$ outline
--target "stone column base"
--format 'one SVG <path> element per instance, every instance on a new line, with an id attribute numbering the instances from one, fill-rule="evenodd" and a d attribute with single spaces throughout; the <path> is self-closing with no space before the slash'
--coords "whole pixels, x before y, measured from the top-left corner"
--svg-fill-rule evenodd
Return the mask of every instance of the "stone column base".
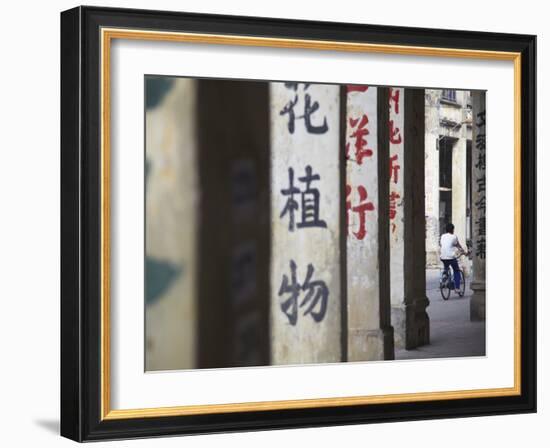
<path id="1" fill-rule="evenodd" d="M 429 317 L 426 311 L 429 302 L 426 298 L 420 300 L 413 304 L 405 304 L 393 306 L 391 312 L 392 325 L 394 329 L 394 340 L 395 348 L 410 350 L 422 345 L 429 344 L 430 339 L 429 322 Z"/>
<path id="2" fill-rule="evenodd" d="M 416 341 L 416 347 L 424 345 L 428 345 L 430 342 L 430 322 L 429 317 L 426 311 L 427 304 L 419 308 L 417 305 L 415 317 L 416 325 L 415 331 Z M 426 297 L 425 302 L 430 303 Z M 410 349 L 409 347 L 405 347 L 406 349 Z"/>
<path id="3" fill-rule="evenodd" d="M 356 330 L 350 329 L 348 333 L 348 361 L 390 360 L 394 360 L 394 335 L 393 326 L 371 330 L 356 329 Z"/>
<path id="4" fill-rule="evenodd" d="M 399 305 L 392 305 L 391 310 L 391 320 L 394 331 L 394 345 L 396 349 L 402 349 L 406 347 L 406 343 L 407 337 L 406 333 L 407 325 L 406 326 L 407 318 L 406 320 L 407 307 L 403 304 Z"/>
<path id="5" fill-rule="evenodd" d="M 470 301 L 470 321 L 484 321 L 486 317 L 486 303 L 485 286 L 485 282 L 472 282 L 471 287 L 474 293 Z"/>

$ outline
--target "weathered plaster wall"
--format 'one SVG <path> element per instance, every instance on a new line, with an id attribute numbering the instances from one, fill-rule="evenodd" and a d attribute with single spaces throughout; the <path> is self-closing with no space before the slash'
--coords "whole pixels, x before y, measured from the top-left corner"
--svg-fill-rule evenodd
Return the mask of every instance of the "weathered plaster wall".
<path id="1" fill-rule="evenodd" d="M 348 340 L 347 353 L 349 361 L 379 360 L 393 357 L 393 337 L 390 324 L 389 269 L 389 249 L 388 236 L 380 232 L 388 232 L 388 219 L 389 185 L 381 186 L 381 182 L 388 182 L 388 141 L 384 142 L 384 152 L 380 143 L 381 138 L 388 138 L 388 117 L 382 118 L 379 113 L 379 96 L 383 91 L 387 102 L 387 90 L 364 86 L 347 86 L 346 123 L 346 206 L 348 227 L 347 232 L 347 312 Z M 379 120 L 386 127 L 383 137 L 379 136 L 380 129 Z M 388 106 L 386 102 L 382 113 L 388 114 Z M 381 227 L 381 215 L 385 221 L 385 226 Z M 380 240 L 385 241 L 381 250 Z M 381 177 L 381 165 L 384 171 Z M 381 202 L 381 195 L 385 196 Z"/>

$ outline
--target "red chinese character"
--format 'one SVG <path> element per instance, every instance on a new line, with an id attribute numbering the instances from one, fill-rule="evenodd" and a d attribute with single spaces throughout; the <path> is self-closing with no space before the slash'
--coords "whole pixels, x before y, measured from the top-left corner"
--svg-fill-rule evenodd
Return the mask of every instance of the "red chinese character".
<path id="1" fill-rule="evenodd" d="M 361 166 L 364 157 L 371 157 L 373 153 L 371 149 L 366 147 L 368 143 L 365 136 L 370 134 L 366 126 L 369 122 L 368 117 L 365 113 L 361 118 L 353 119 L 355 118 L 349 118 L 349 123 L 352 129 L 357 129 L 349 137 L 355 139 L 354 148 L 355 146 L 355 161 Z M 346 159 L 350 160 L 350 143 L 346 143 Z"/>
<path id="2" fill-rule="evenodd" d="M 368 86 L 360 85 L 347 85 L 347 93 L 354 92 L 365 92 L 367 91 L 369 87 Z"/>
<path id="3" fill-rule="evenodd" d="M 362 240 L 364 239 L 367 233 L 366 230 L 366 211 L 370 211 L 374 210 L 374 205 L 370 202 L 366 202 L 367 196 L 367 191 L 365 187 L 360 185 L 356 188 L 359 194 L 359 201 L 358 205 L 352 206 L 351 200 L 347 200 L 350 195 L 352 191 L 352 187 L 349 185 L 346 186 L 346 219 L 349 224 L 349 215 L 350 210 L 359 214 L 359 229 L 357 232 L 353 232 L 357 239 Z M 349 225 L 348 226 L 348 235 L 349 233 Z"/>
<path id="4" fill-rule="evenodd" d="M 400 133 L 400 129 L 396 127 L 394 127 L 394 120 L 389 120 L 389 133 L 390 143 L 395 144 L 399 144 L 402 142 L 402 138 Z"/>
<path id="5" fill-rule="evenodd" d="M 395 156 L 390 157 L 390 168 L 389 166 L 390 181 L 392 181 L 395 183 L 399 182 L 398 181 L 398 173 L 401 167 L 396 163 L 398 158 L 397 154 L 393 155 Z"/>
<path id="6" fill-rule="evenodd" d="M 392 105 L 392 101 L 394 104 L 394 108 L 395 114 L 399 114 L 399 104 L 400 90 L 398 89 L 390 88 L 389 91 L 389 96 L 390 108 Z"/>
<path id="7" fill-rule="evenodd" d="M 390 194 L 389 214 L 390 220 L 391 220 L 395 219 L 396 215 L 396 208 L 397 204 L 396 203 L 400 196 L 397 192 L 393 191 Z"/>

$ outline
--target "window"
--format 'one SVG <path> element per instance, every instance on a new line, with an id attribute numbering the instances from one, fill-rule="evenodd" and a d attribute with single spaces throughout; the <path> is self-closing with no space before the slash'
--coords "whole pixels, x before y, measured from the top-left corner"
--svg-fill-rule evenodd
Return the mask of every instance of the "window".
<path id="1" fill-rule="evenodd" d="M 456 90 L 444 90 L 446 89 L 442 90 L 442 99 L 448 101 L 456 102 Z"/>

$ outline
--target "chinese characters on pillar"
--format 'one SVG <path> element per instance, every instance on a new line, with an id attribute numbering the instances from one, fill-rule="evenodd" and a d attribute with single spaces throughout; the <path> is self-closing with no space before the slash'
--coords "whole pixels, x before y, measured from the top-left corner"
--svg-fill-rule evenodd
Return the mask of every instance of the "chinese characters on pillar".
<path id="1" fill-rule="evenodd" d="M 346 117 L 346 132 L 345 155 L 348 166 L 348 170 L 356 174 L 347 175 L 346 196 L 346 215 L 347 235 L 358 240 L 364 240 L 368 233 L 368 224 L 369 220 L 375 219 L 375 206 L 370 197 L 365 177 L 358 173 L 372 172 L 373 168 L 376 172 L 376 158 L 374 154 L 376 131 L 373 127 L 376 122 L 376 110 L 368 110 L 364 107 L 348 107 Z M 376 97 L 376 89 L 357 85 L 347 85 L 347 92 L 348 106 L 355 100 L 360 102 L 368 97 Z"/>
<path id="2" fill-rule="evenodd" d="M 318 336 L 325 346 L 330 345 L 335 357 L 340 348 L 338 341 L 334 339 L 334 331 L 340 331 L 340 317 L 338 296 L 340 284 L 338 263 L 333 262 L 339 255 L 338 239 L 340 234 L 339 217 L 339 100 L 340 87 L 336 86 L 295 82 L 271 83 L 271 108 L 272 170 L 271 174 L 272 218 L 272 338 L 276 338 L 273 357 L 284 361 L 303 360 L 303 336 L 315 326 Z M 317 348 L 310 347 L 308 356 L 315 361 Z"/>
<path id="3" fill-rule="evenodd" d="M 298 318 L 298 308 L 303 309 L 303 316 L 310 315 L 315 322 L 321 322 L 326 314 L 329 291 L 325 282 L 318 280 L 313 282 L 312 277 L 315 269 L 312 263 L 308 264 L 306 277 L 302 285 L 298 284 L 296 272 L 297 268 L 295 260 L 290 259 L 290 283 L 287 275 L 284 273 L 278 294 L 281 298 L 281 309 L 288 319 L 291 325 L 296 325 Z M 316 188 L 311 187 L 311 182 L 321 180 L 319 174 L 314 174 L 311 166 L 307 165 L 305 169 L 305 175 L 297 179 L 304 184 L 303 191 L 296 187 L 294 183 L 294 171 L 292 167 L 288 168 L 289 187 L 280 190 L 280 194 L 287 197 L 285 205 L 279 216 L 283 218 L 288 215 L 288 229 L 291 233 L 296 229 L 314 227 L 327 228 L 326 222 L 320 218 L 320 191 Z M 301 221 L 296 223 L 294 214 L 301 208 Z M 299 303 L 298 299 L 301 292 L 306 294 Z M 293 198 L 298 194 L 301 198 L 300 203 Z"/>
<path id="4" fill-rule="evenodd" d="M 486 177 L 485 173 L 486 161 L 486 113 L 483 109 L 475 116 L 475 124 L 477 131 L 475 142 L 476 155 L 473 161 L 474 167 L 474 183 L 473 187 L 477 193 L 477 199 L 474 204 L 477 210 L 476 217 L 474 224 L 476 228 L 476 238 L 474 242 L 474 247 L 476 256 L 485 260 L 486 252 Z"/>
<path id="5" fill-rule="evenodd" d="M 400 232 L 398 232 L 399 221 L 402 220 L 403 183 L 402 176 L 403 142 L 402 130 L 404 123 L 402 108 L 404 90 L 397 88 L 389 88 L 389 151 L 390 157 L 389 162 L 390 196 L 389 207 L 390 229 L 390 242 L 396 244 L 400 239 Z"/>

